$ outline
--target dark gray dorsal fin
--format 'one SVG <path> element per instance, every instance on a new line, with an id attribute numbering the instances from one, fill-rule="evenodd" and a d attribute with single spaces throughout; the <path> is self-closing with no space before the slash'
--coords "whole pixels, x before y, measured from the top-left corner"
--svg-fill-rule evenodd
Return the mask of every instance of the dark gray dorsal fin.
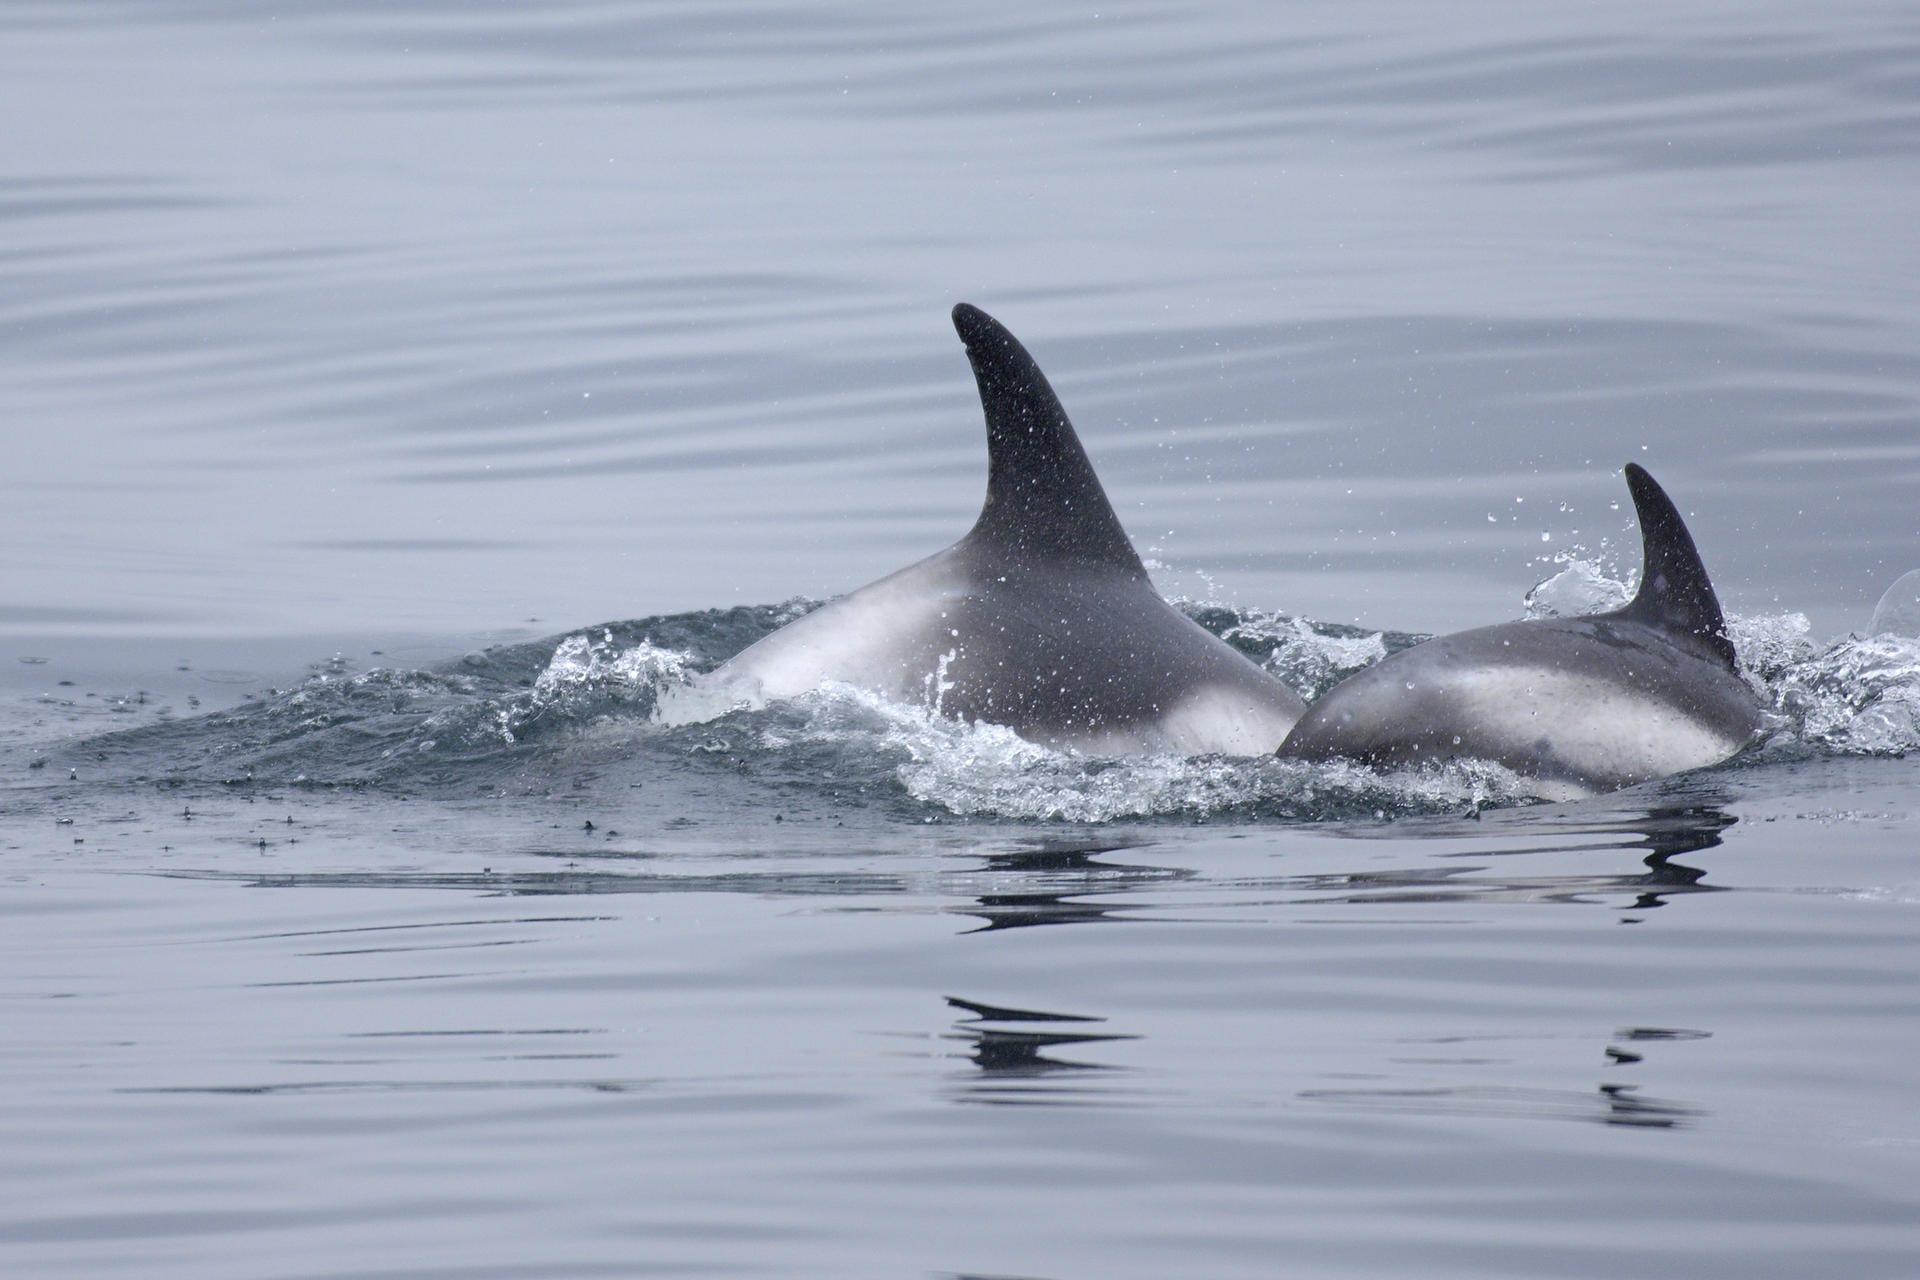
<path id="1" fill-rule="evenodd" d="M 1735 648 L 1727 635 L 1723 614 L 1691 536 L 1675 506 L 1657 482 L 1640 466 L 1628 463 L 1624 471 L 1635 505 L 1644 545 L 1644 566 L 1639 590 L 1634 600 L 1619 613 L 1646 624 L 1689 635 L 1717 656 L 1731 669 L 1735 664 Z"/>
<path id="2" fill-rule="evenodd" d="M 975 373 L 988 431 L 989 473 L 985 505 L 968 539 L 1025 560 L 1067 560 L 1098 563 L 1146 578 L 1145 570 L 1119 522 L 1059 400 L 1032 357 L 1004 326 L 977 308 L 963 302 L 954 308 L 953 319 Z"/>

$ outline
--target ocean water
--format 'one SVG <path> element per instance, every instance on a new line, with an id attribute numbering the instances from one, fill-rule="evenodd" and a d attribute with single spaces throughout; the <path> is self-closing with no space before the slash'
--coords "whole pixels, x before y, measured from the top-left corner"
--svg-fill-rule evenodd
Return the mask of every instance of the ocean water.
<path id="1" fill-rule="evenodd" d="M 1920 562 L 1920 20 L 1909 5 L 1211 5 L 548 4 L 23 0 L 0 11 L 0 432 L 0 1269 L 42 1277 L 1119 1276 L 1914 1277 L 1920 1256 L 1920 638 L 1868 632 L 1881 594 Z M 1773 729 L 1733 763 L 1589 801 L 1541 806 L 1497 767 L 1394 774 L 1255 759 L 1090 760 L 841 689 L 697 724 L 657 714 L 683 682 L 820 601 L 947 544 L 978 509 L 985 453 L 970 371 L 945 316 L 963 298 L 1005 320 L 1049 371 L 1158 583 L 1197 619 L 1309 695 L 1423 634 L 1608 601 L 1638 566 L 1621 464 L 1643 462 L 1687 512 Z"/>

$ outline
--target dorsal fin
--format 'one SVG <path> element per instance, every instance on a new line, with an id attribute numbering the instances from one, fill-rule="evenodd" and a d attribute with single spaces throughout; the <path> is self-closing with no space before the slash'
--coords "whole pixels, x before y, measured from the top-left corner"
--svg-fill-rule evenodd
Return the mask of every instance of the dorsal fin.
<path id="1" fill-rule="evenodd" d="M 1691 536 L 1675 506 L 1655 480 L 1643 468 L 1629 462 L 1624 471 L 1635 505 L 1644 545 L 1644 565 L 1638 595 L 1618 613 L 1641 622 L 1693 637 L 1733 669 L 1736 650 L 1727 635 L 1723 614 Z"/>
<path id="2" fill-rule="evenodd" d="M 988 432 L 989 472 L 985 505 L 968 539 L 1025 559 L 1068 560 L 1098 563 L 1146 578 L 1145 570 L 1117 518 L 1061 404 L 1033 358 L 1004 326 L 977 308 L 963 302 L 953 309 L 953 320 L 975 372 Z"/>

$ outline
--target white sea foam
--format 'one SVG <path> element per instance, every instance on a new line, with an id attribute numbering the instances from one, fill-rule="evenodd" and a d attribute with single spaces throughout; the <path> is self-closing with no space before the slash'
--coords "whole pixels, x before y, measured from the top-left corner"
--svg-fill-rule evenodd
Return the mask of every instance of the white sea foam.
<path id="1" fill-rule="evenodd" d="M 792 714 L 763 723 L 756 744 L 769 752 L 833 746 L 867 759 L 890 760 L 894 776 L 910 796 L 958 815 L 1077 822 L 1105 822 L 1162 817 L 1254 816 L 1331 817 L 1465 809 L 1520 801 L 1533 795 L 1528 782 L 1497 766 L 1474 763 L 1382 774 L 1354 764 L 1310 765 L 1261 757 L 1181 756 L 1102 757 L 1036 745 L 1004 727 L 945 718 L 924 707 L 898 704 L 850 685 L 828 685 L 787 705 Z"/>

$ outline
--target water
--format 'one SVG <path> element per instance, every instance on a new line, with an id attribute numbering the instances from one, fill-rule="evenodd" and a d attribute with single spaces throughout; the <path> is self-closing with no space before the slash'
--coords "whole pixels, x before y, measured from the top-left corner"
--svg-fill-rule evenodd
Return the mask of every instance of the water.
<path id="1" fill-rule="evenodd" d="M 0 14 L 0 388 L 9 450 L 0 514 L 0 1001 L 0 1266 L 28 1276 L 1114 1275 L 1907 1277 L 1920 1272 L 1920 1128 L 1912 1108 L 1920 999 L 1920 649 L 1867 628 L 1881 594 L 1920 560 L 1915 210 L 1920 24 L 1906 5 L 1618 5 L 1586 12 L 1376 4 L 1162 8 L 317 4 L 19 2 Z M 977 404 L 946 310 L 964 297 L 1006 320 L 1050 372 L 1155 576 L 1192 614 L 1308 693 L 1423 633 L 1602 602 L 1636 566 L 1621 463 L 1643 461 L 1686 510 L 1777 731 L 1750 759 L 1586 803 L 1537 807 L 1497 768 L 1392 776 L 1258 760 L 1085 761 L 842 691 L 705 724 L 661 724 L 656 701 L 798 610 L 946 544 L 972 519 L 985 468 Z"/>

